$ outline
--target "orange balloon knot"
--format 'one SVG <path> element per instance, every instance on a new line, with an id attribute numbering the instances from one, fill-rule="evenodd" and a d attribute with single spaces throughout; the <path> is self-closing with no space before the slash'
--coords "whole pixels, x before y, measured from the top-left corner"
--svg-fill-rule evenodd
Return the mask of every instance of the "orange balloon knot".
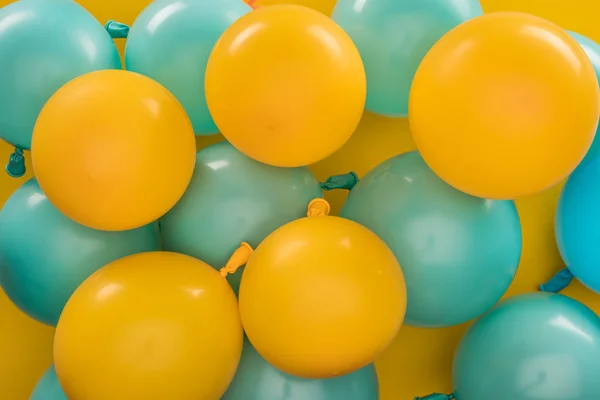
<path id="1" fill-rule="evenodd" d="M 330 211 L 330 205 L 325 199 L 319 198 L 315 198 L 309 203 L 308 208 L 307 217 L 321 216 L 325 216 L 329 215 Z"/>
<path id="2" fill-rule="evenodd" d="M 249 260 L 254 250 L 248 243 L 242 242 L 239 248 L 235 250 L 225 266 L 219 270 L 221 276 L 225 278 L 230 274 L 236 273 L 238 269 L 246 264 Z"/>
<path id="3" fill-rule="evenodd" d="M 250 7 L 254 9 L 258 7 L 257 2 L 257 0 L 244 0 L 244 2 L 248 4 Z"/>

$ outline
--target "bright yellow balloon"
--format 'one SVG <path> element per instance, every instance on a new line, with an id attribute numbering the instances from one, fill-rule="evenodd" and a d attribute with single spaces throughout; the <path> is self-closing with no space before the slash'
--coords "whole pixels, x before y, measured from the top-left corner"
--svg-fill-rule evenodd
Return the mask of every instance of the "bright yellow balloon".
<path id="1" fill-rule="evenodd" d="M 195 162 L 195 139 L 192 125 L 183 108 L 169 91 L 151 79 L 134 73 L 118 70 L 107 70 L 87 74 L 73 80 L 65 85 L 54 94 L 41 111 L 34 130 L 32 142 L 32 162 L 36 178 L 50 201 L 63 213 L 80 224 L 99 230 L 124 230 L 136 228 L 156 220 L 168 211 L 184 193 L 191 179 Z"/>
<path id="2" fill-rule="evenodd" d="M 62 387 L 70 400 L 216 400 L 222 396 L 233 378 L 241 355 L 243 332 L 235 295 L 225 279 L 209 265 L 192 257 L 170 252 L 151 252 L 125 257 L 102 268 L 85 281 L 68 301 L 57 326 L 54 344 L 54 357 L 57 374 Z"/>
<path id="3" fill-rule="evenodd" d="M 316 216 L 297 220 L 281 227 L 269 236 L 258 246 L 247 265 L 242 278 L 239 297 L 241 317 L 247 336 L 259 353 L 274 366 L 290 374 L 306 378 L 326 378 L 352 372 L 372 362 L 394 339 L 403 322 L 406 306 L 406 288 L 400 267 L 394 255 L 382 240 L 362 225 L 339 217 Z"/>
<path id="4" fill-rule="evenodd" d="M 249 5 L 254 8 L 279 4 L 294 4 L 303 6 L 308 7 L 323 13 L 324 15 L 330 16 L 336 4 L 337 0 L 243 0 Z"/>
<path id="5" fill-rule="evenodd" d="M 550 22 L 528 14 L 503 12 L 484 15 L 462 24 L 440 39 L 422 61 L 412 84 L 409 103 L 409 123 L 416 144 L 425 161 L 447 183 L 466 193 L 483 198 L 510 199 L 535 193 L 553 186 L 571 173 L 584 157 L 594 138 L 600 110 L 598 83 L 593 67 L 580 45 L 564 30 Z"/>
<path id="6" fill-rule="evenodd" d="M 343 30 L 329 18 L 321 13 L 305 7 L 294 5 L 276 5 L 259 8 L 237 20 L 222 36 L 213 49 L 207 66 L 205 88 L 208 107 L 216 124 L 229 142 L 246 155 L 266 164 L 283 167 L 294 167 L 312 164 L 334 153 L 349 139 L 359 123 L 364 107 L 366 95 L 366 79 L 361 57 L 353 42 Z"/>

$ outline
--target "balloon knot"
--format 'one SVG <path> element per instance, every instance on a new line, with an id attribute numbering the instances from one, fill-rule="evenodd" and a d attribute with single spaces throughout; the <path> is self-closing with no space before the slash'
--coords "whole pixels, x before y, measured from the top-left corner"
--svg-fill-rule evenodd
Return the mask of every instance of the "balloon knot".
<path id="1" fill-rule="evenodd" d="M 252 247 L 246 242 L 242 242 L 240 246 L 234 252 L 224 267 L 219 270 L 220 275 L 225 278 L 230 274 L 236 273 L 239 268 L 246 264 L 249 260 L 254 251 Z"/>
<path id="2" fill-rule="evenodd" d="M 23 149 L 19 147 L 15 147 L 15 151 L 10 155 L 9 160 L 5 167 L 5 171 L 6 171 L 8 175 L 14 178 L 19 178 L 23 176 L 26 171 L 25 161 L 23 153 Z"/>
<path id="3" fill-rule="evenodd" d="M 110 35 L 114 39 L 120 39 L 127 38 L 130 30 L 129 26 L 125 24 L 111 20 L 109 20 L 104 26 L 106 30 Z"/>
<path id="4" fill-rule="evenodd" d="M 564 269 L 560 271 L 552 278 L 548 282 L 544 284 L 540 285 L 540 291 L 554 293 L 558 293 L 567 287 L 571 282 L 574 277 L 570 270 L 568 268 L 564 268 Z"/>
<path id="5" fill-rule="evenodd" d="M 335 189 L 342 189 L 351 190 L 357 184 L 359 180 L 358 175 L 354 172 L 348 172 L 350 173 L 340 175 L 330 176 L 326 181 L 321 183 L 321 188 L 327 191 Z"/>
<path id="6" fill-rule="evenodd" d="M 324 216 L 329 215 L 330 209 L 330 205 L 325 199 L 319 198 L 315 198 L 310 202 L 308 206 L 307 217 Z"/>
<path id="7" fill-rule="evenodd" d="M 455 400 L 454 394 L 448 394 L 450 395 L 436 393 L 423 397 L 415 397 L 414 400 Z"/>

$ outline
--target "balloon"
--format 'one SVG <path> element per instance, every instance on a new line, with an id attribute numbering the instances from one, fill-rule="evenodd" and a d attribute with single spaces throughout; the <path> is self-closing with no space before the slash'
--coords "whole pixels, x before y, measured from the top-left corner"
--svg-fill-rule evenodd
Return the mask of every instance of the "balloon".
<path id="1" fill-rule="evenodd" d="M 36 181 L 32 179 L 14 192 L 0 212 L 0 284 L 12 302 L 32 318 L 49 325 L 55 326 L 68 299 L 78 286 L 91 274 L 108 263 L 125 256 L 141 252 L 159 250 L 159 239 L 158 230 L 155 224 L 128 231 L 118 232 L 108 232 L 89 229 L 72 221 L 59 212 L 48 200 Z"/>
<path id="2" fill-rule="evenodd" d="M 349 139 L 360 121 L 366 97 L 366 78 L 359 52 L 347 34 L 328 17 L 312 9 L 295 5 L 276 5 L 268 7 L 261 7 L 237 20 L 225 32 L 212 51 L 207 67 L 205 85 L 207 104 L 216 124 L 228 141 L 240 151 L 260 162 L 281 167 L 305 166 L 323 159 L 335 152 Z"/>
<path id="3" fill-rule="evenodd" d="M 184 193 L 193 173 L 195 152 L 195 140 L 191 124 L 182 107 L 166 89 L 150 79 L 128 71 L 101 71 L 84 75 L 63 86 L 44 106 L 35 128 L 32 145 L 32 162 L 38 182 L 50 201 L 64 214 L 75 221 L 90 228 L 111 231 L 133 229 L 154 221 L 166 213 Z"/>
<path id="4" fill-rule="evenodd" d="M 55 369 L 53 364 L 44 374 L 39 381 L 35 387 L 33 392 L 31 395 L 29 400 L 68 400 L 58 381 Z"/>
<path id="5" fill-rule="evenodd" d="M 337 0 L 244 0 L 247 4 L 254 8 L 279 4 L 294 4 L 303 6 L 311 8 L 324 14 L 330 16 L 333 10 Z"/>
<path id="6" fill-rule="evenodd" d="M 338 217 L 314 216 L 290 222 L 269 235 L 257 248 L 248 263 L 242 278 L 239 296 L 241 318 L 247 335 L 252 344 L 266 361 L 286 373 L 304 378 L 327 378 L 346 374 L 364 367 L 373 361 L 391 342 L 396 335 L 403 321 L 406 304 L 405 286 L 401 271 L 393 254 L 381 239 L 360 224 Z"/>
<path id="7" fill-rule="evenodd" d="M 206 135 L 219 133 L 208 110 L 204 93 L 204 78 L 205 70 L 211 50 L 221 35 L 235 20 L 253 9 L 240 0 L 156 0 L 149 5 L 137 18 L 128 35 L 125 57 L 126 69 L 149 76 L 166 87 L 177 97 L 187 112 L 198 135 Z"/>
<path id="8" fill-rule="evenodd" d="M 287 374 L 277 369 L 266 362 L 247 341 L 245 341 L 241 360 L 236 375 L 229 388 L 221 400 L 343 400 L 379 400 L 379 388 L 377 374 L 373 363 L 351 374 L 335 378 L 314 380 L 298 378 Z"/>
<path id="9" fill-rule="evenodd" d="M 564 400 L 587 400 L 596 398 L 600 390 L 600 380 L 596 379 L 600 365 L 600 319 L 589 309 L 577 301 L 561 295 L 537 292 L 515 297 L 500 304 L 475 323 L 467 332 L 456 351 L 453 367 L 453 380 L 455 400 L 526 400 L 541 399 Z"/>
<path id="10" fill-rule="evenodd" d="M 54 344 L 55 366 L 60 383 L 69 398 L 91 400 L 171 399 L 184 400 L 202 400 L 219 399 L 225 392 L 235 373 L 241 355 L 243 335 L 236 298 L 226 281 L 209 265 L 191 257 L 171 252 L 149 252 L 122 258 L 102 268 L 84 282 L 75 292 L 67 304 L 57 326 Z"/>
<path id="11" fill-rule="evenodd" d="M 426 162 L 438 176 L 457 189 L 478 197 L 494 199 L 512 199 L 545 190 L 569 175 L 584 157 L 592 142 L 598 123 L 600 104 L 598 82 L 593 67 L 584 51 L 568 33 L 552 23 L 532 15 L 510 12 L 488 14 L 463 23 L 440 39 L 423 60 L 414 78 L 409 101 L 409 123 L 416 145 Z"/>
<path id="12" fill-rule="evenodd" d="M 314 198 L 323 196 L 319 183 L 308 168 L 277 168 L 254 161 L 238 151 L 226 141 L 207 147 L 197 153 L 196 166 L 192 180 L 185 194 L 177 205 L 161 219 L 161 230 L 164 249 L 186 254 L 203 260 L 213 266 L 220 267 L 226 263 L 228 258 L 243 240 L 253 246 L 257 246 L 268 235 L 280 226 L 306 215 L 307 204 Z M 237 294 L 239 288 L 241 272 L 227 277 Z"/>
<path id="13" fill-rule="evenodd" d="M 520 220 L 513 201 L 495 201 L 476 198 L 458 191 L 447 185 L 430 170 L 417 152 L 411 152 L 388 159 L 370 172 L 352 189 L 340 215 L 364 225 L 384 240 L 396 255 L 406 281 L 408 301 L 405 323 L 413 326 L 434 328 L 452 326 L 466 322 L 482 314 L 500 300 L 514 278 L 520 261 L 522 242 Z"/>
<path id="14" fill-rule="evenodd" d="M 432 45 L 451 29 L 463 22 L 483 13 L 479 0 L 435 0 L 431 1 L 413 0 L 338 0 L 332 17 L 351 37 L 360 51 L 365 67 L 368 85 L 366 109 L 372 112 L 391 117 L 406 117 L 408 113 L 408 101 L 411 84 L 415 73 L 421 61 Z"/>

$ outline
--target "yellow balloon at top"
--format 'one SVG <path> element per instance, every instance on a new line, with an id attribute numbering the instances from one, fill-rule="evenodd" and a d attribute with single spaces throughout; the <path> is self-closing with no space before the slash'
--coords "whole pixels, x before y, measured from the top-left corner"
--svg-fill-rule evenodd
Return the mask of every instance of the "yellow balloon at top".
<path id="1" fill-rule="evenodd" d="M 261 162 L 280 167 L 294 167 L 312 164 L 328 156 L 340 148 L 350 137 L 360 121 L 366 97 L 366 79 L 361 57 L 353 42 L 343 30 L 324 14 L 305 7 L 294 5 L 277 5 L 259 8 L 237 20 L 222 36 L 213 49 L 207 65 L 205 89 L 208 107 L 215 122 L 227 140 L 240 151 Z"/>
<path id="2" fill-rule="evenodd" d="M 254 8 L 279 4 L 294 4 L 303 6 L 308 7 L 323 13 L 328 16 L 331 15 L 337 1 L 338 0 L 244 0 L 247 4 Z"/>

